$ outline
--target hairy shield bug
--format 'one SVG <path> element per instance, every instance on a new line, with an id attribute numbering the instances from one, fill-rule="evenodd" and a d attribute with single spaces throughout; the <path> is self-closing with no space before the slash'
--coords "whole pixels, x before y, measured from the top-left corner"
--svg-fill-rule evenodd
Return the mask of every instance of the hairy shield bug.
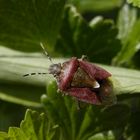
<path id="1" fill-rule="evenodd" d="M 77 57 L 72 57 L 71 59 L 61 64 L 54 64 L 50 65 L 48 74 L 52 74 L 55 78 L 57 82 L 58 88 L 58 90 L 62 92 L 64 95 L 68 95 L 74 97 L 79 101 L 80 101 L 92 104 L 101 105 L 110 105 L 115 103 L 116 101 L 116 97 L 113 93 L 113 86 L 110 80 L 109 81 L 109 77 L 111 77 L 111 74 L 104 69 L 100 67 L 95 64 L 91 63 L 85 59 L 85 57 L 80 58 L 82 59 L 75 58 Z M 41 45 L 45 53 L 50 60 L 51 62 L 51 58 L 48 55 L 48 54 L 42 44 Z M 31 75 L 34 75 L 36 73 L 31 73 Z M 23 76 L 27 76 L 30 74 L 27 74 Z M 47 74 L 45 73 L 39 73 L 42 74 Z"/>
<path id="2" fill-rule="evenodd" d="M 52 64 L 49 69 L 49 73 L 53 75 L 56 79 L 58 87 L 58 88 L 62 93 L 75 97 L 78 101 L 82 101 L 87 103 L 100 105 L 101 104 L 111 104 L 115 103 L 116 99 L 115 95 L 113 93 L 113 87 L 111 83 L 108 78 L 112 75 L 111 74 L 102 68 L 96 65 L 89 62 L 82 57 L 81 59 L 77 59 L 76 57 L 72 57 L 71 59 L 61 64 Z"/>

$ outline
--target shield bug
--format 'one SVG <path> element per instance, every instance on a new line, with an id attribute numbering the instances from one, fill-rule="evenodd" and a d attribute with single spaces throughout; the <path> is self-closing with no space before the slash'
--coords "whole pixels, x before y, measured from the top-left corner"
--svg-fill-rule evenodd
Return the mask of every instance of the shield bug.
<path id="1" fill-rule="evenodd" d="M 116 101 L 116 97 L 113 93 L 113 86 L 109 78 L 111 75 L 109 72 L 102 68 L 88 61 L 83 57 L 79 59 L 75 57 L 72 57 L 71 59 L 61 64 L 54 64 L 50 65 L 48 74 L 52 74 L 55 78 L 57 82 L 58 88 L 58 90 L 64 94 L 64 95 L 68 95 L 74 97 L 79 101 L 80 101 L 92 104 L 101 105 L 110 105 L 115 103 Z M 43 45 L 41 43 L 41 46 L 43 49 L 46 55 L 52 63 L 51 59 L 48 54 Z M 28 74 L 24 75 L 26 76 L 30 75 Z M 39 73 L 42 74 L 47 74 L 45 73 Z M 31 74 L 34 75 L 34 73 Z"/>

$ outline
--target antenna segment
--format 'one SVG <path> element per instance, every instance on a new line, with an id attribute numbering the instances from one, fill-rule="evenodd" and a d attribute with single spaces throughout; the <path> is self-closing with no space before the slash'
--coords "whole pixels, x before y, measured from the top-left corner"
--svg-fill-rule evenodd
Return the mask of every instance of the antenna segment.
<path id="1" fill-rule="evenodd" d="M 31 76 L 36 75 L 45 75 L 50 73 L 46 73 L 42 72 L 44 73 L 39 72 L 37 73 L 28 73 L 23 75 L 23 77 Z"/>
<path id="2" fill-rule="evenodd" d="M 40 45 L 44 52 L 44 53 L 50 61 L 53 65 L 53 63 L 52 60 L 50 56 L 46 50 L 42 42 L 40 42 Z"/>
<path id="3" fill-rule="evenodd" d="M 51 73 L 39 72 L 31 72 L 33 73 L 28 73 L 23 75 L 23 77 L 31 76 L 36 75 L 44 75 L 49 74 Z M 45 48 L 42 42 L 40 42 L 40 45 L 44 52 L 44 53 L 50 61 L 53 65 L 53 63 L 52 60 Z"/>

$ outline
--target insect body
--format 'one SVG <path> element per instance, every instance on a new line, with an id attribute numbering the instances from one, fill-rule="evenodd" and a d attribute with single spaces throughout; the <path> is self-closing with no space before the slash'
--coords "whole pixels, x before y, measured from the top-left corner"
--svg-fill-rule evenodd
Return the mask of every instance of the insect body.
<path id="1" fill-rule="evenodd" d="M 102 68 L 86 60 L 84 56 L 80 59 L 73 57 L 69 60 L 61 64 L 53 64 L 50 56 L 49 56 L 42 43 L 40 43 L 41 46 L 49 60 L 51 61 L 52 65 L 50 65 L 49 69 L 49 73 L 33 73 L 22 75 L 25 76 L 26 76 L 38 74 L 52 74 L 56 79 L 59 91 L 61 91 L 63 94 L 68 95 L 74 97 L 79 101 L 81 101 L 92 104 L 101 105 L 111 105 L 115 103 L 116 103 L 116 96 L 114 95 L 113 86 L 110 80 L 109 81 L 109 77 L 111 77 L 111 74 Z"/>
<path id="2" fill-rule="evenodd" d="M 82 58 L 80 59 L 76 59 L 78 58 L 74 57 L 67 61 L 61 64 L 52 64 L 49 69 L 49 73 L 53 75 L 56 79 L 58 87 L 58 88 L 62 93 L 75 97 L 77 100 L 92 104 L 100 105 L 101 104 L 111 104 L 115 102 L 116 100 L 116 98 L 113 93 L 113 88 L 111 83 L 108 79 L 111 75 L 111 74 L 102 68 L 94 64 L 93 64 Z"/>

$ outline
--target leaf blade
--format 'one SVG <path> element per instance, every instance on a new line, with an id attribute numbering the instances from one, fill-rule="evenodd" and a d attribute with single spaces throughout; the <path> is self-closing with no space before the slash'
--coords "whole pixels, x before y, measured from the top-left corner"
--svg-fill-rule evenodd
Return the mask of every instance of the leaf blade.
<path id="1" fill-rule="evenodd" d="M 53 50 L 52 49 L 56 41 L 57 35 L 58 34 L 61 23 L 61 18 L 63 11 L 65 0 L 56 0 L 58 1 L 52 0 L 36 0 L 32 1 L 20 0 L 22 1 L 14 0 L 7 0 L 0 0 L 0 21 L 1 19 L 0 26 L 0 44 L 2 44 L 8 47 L 13 47 L 11 48 L 16 49 L 24 51 L 37 51 L 41 50 L 40 43 L 41 42 L 45 44 L 44 46 L 49 50 Z"/>

